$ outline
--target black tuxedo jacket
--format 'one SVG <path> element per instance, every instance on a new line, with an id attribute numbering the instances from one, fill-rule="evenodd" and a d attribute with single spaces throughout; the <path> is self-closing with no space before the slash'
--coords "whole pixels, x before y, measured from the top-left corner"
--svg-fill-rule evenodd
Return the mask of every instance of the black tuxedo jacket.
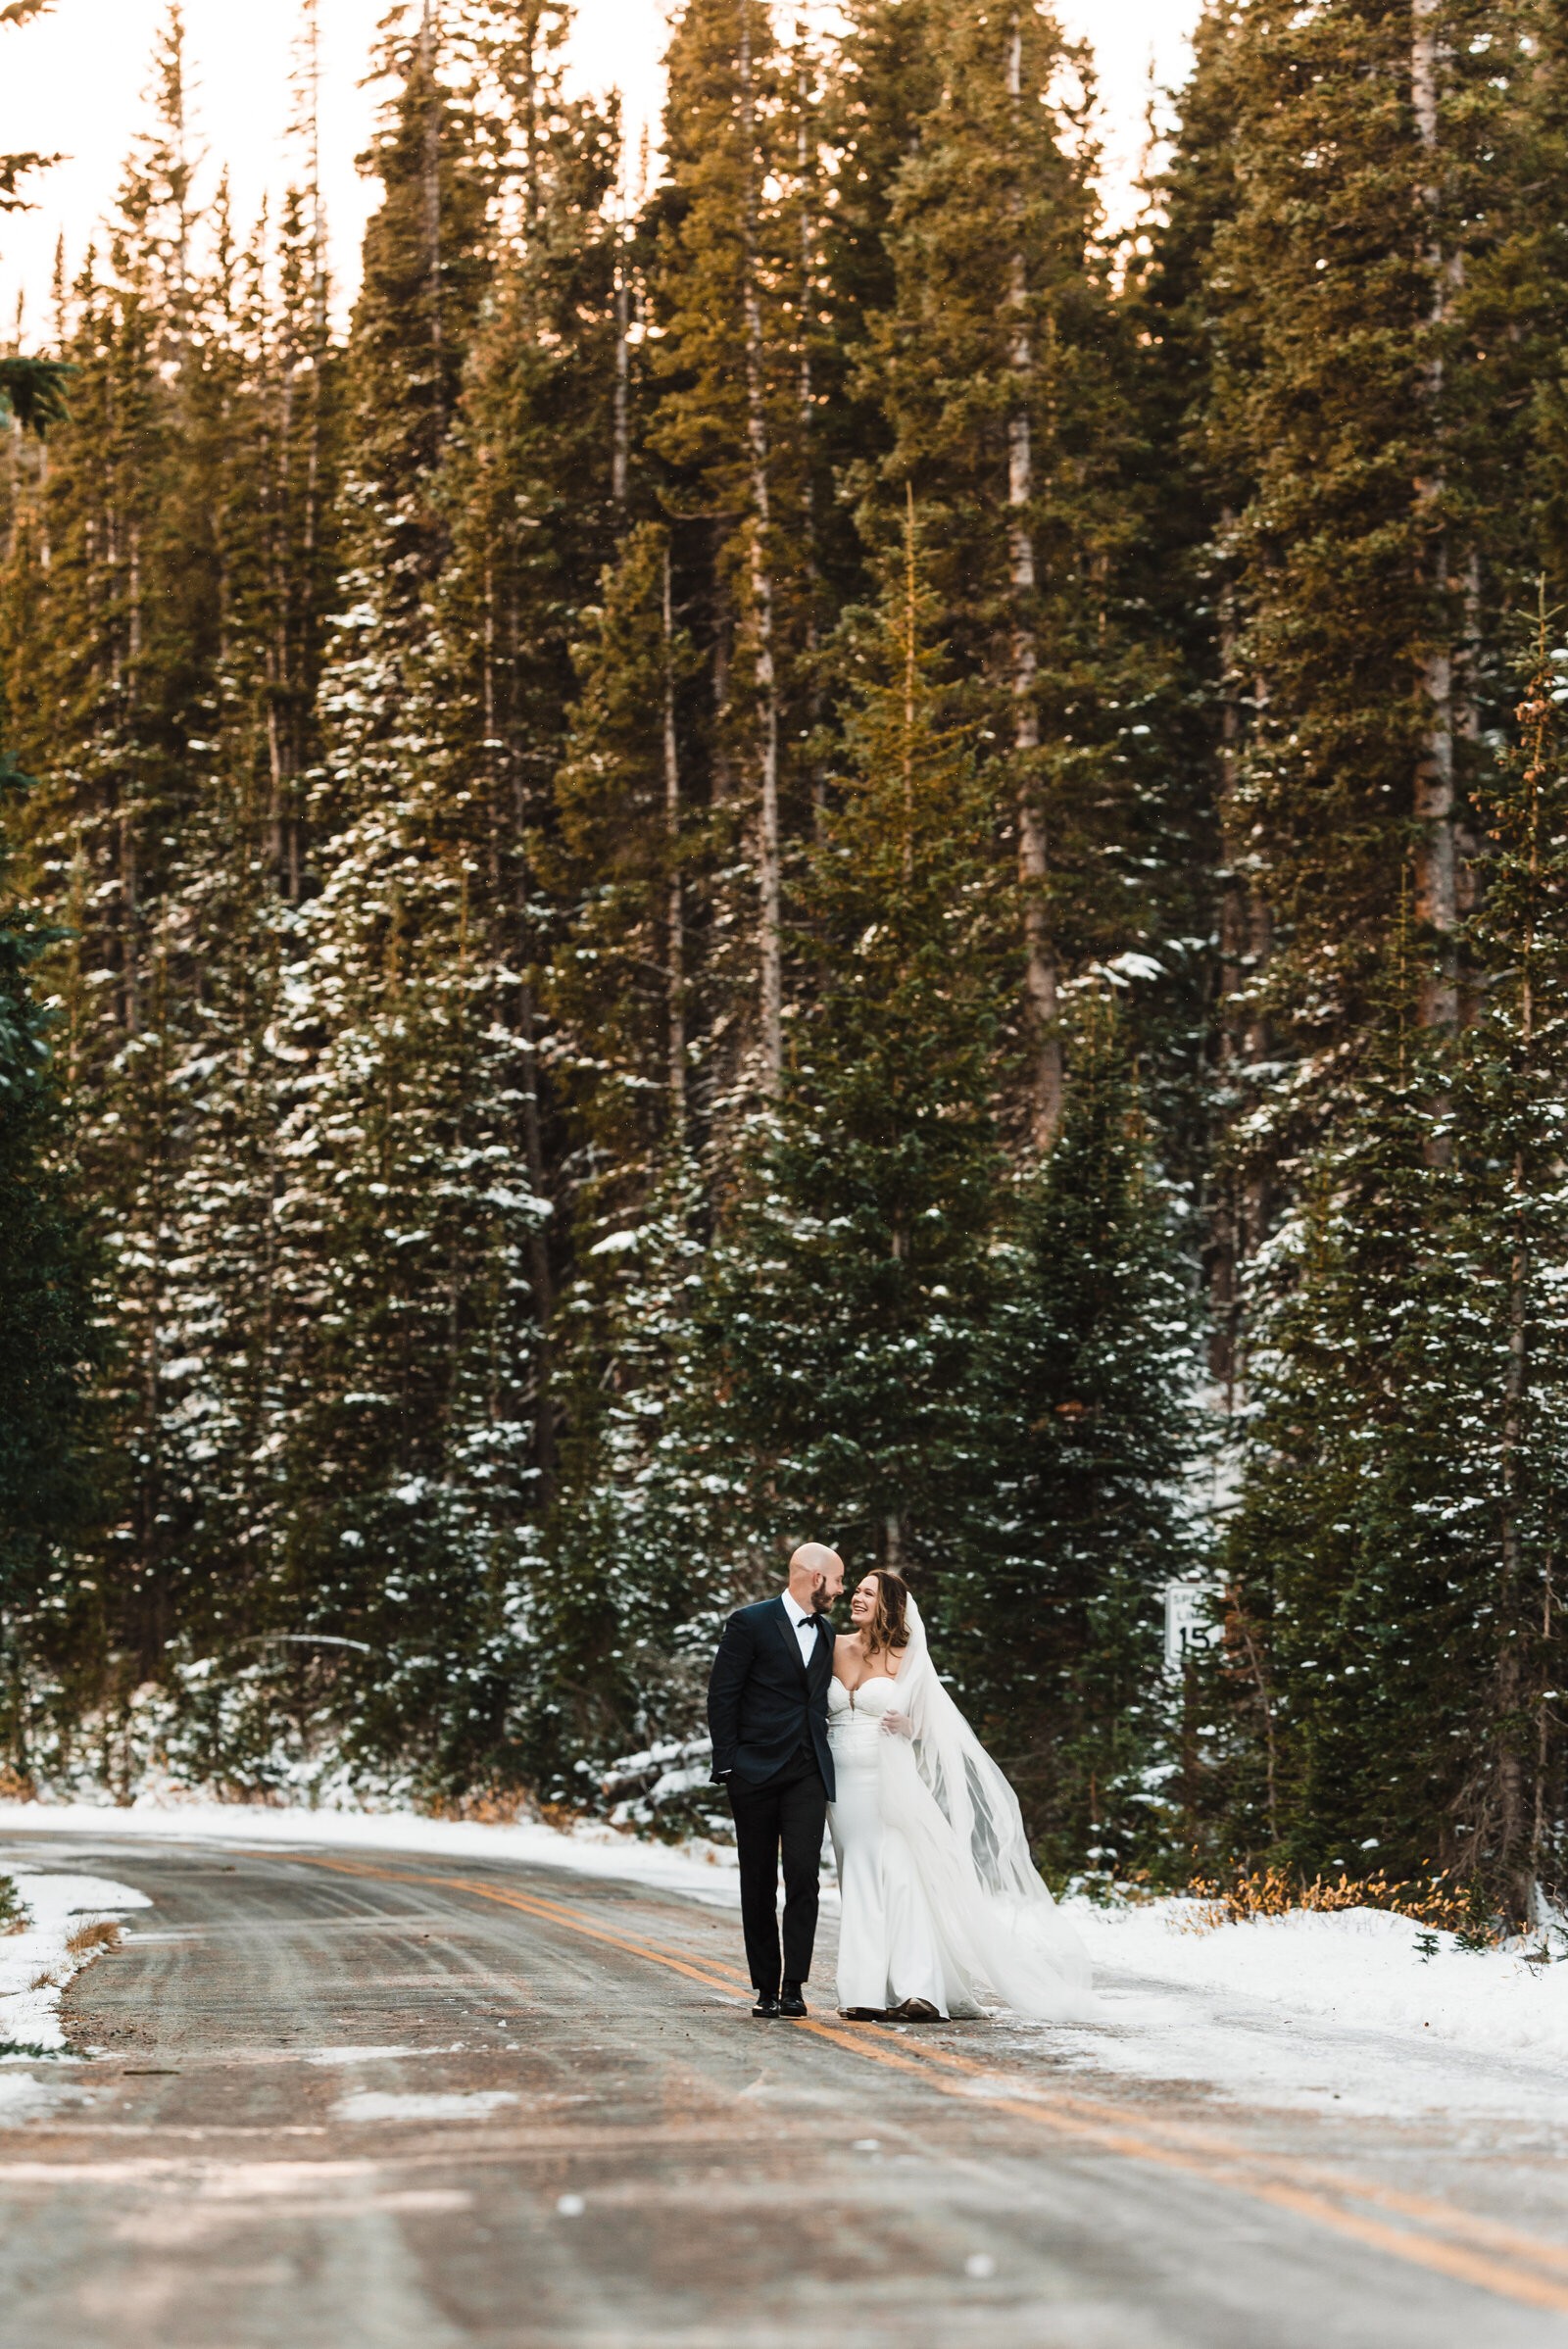
<path id="1" fill-rule="evenodd" d="M 834 1774 L 827 1734 L 827 1696 L 834 1651 L 832 1628 L 824 1615 L 816 1618 L 815 1650 L 808 1669 L 803 1664 L 799 1637 L 780 1596 L 740 1609 L 727 1620 L 711 1671 L 707 1700 L 713 1750 L 712 1771 L 715 1784 L 728 1772 L 746 1784 L 760 1784 L 791 1760 L 804 1738 L 809 1737 L 830 1800 L 834 1795 Z"/>

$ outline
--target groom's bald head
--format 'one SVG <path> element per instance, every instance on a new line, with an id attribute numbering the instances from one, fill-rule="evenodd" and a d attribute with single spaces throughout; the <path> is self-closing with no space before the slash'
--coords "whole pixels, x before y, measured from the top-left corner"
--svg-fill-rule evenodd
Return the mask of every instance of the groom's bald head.
<path id="1" fill-rule="evenodd" d="M 845 1571 L 844 1564 L 838 1554 L 820 1542 L 808 1542 L 796 1549 L 789 1560 L 789 1587 L 799 1605 L 823 1609 L 842 1594 Z"/>

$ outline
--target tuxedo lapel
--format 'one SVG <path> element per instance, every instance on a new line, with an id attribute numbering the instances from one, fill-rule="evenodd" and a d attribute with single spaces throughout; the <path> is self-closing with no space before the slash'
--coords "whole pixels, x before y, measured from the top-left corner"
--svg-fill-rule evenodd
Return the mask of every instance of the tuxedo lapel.
<path id="1" fill-rule="evenodd" d="M 797 1631 L 781 1597 L 774 1602 L 775 1619 L 793 1660 L 803 1677 L 807 1677 L 807 1669 L 801 1651 Z"/>
<path id="2" fill-rule="evenodd" d="M 830 1624 L 826 1638 L 820 1626 L 823 1619 L 819 1617 L 815 1638 L 815 1646 L 808 1673 L 808 1686 L 815 1686 L 831 1673 L 834 1645 Z"/>

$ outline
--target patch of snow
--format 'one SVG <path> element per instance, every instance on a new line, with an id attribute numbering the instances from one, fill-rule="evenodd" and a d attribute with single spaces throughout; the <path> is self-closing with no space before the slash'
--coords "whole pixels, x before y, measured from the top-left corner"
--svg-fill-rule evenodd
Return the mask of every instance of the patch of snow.
<path id="1" fill-rule="evenodd" d="M 1465 1952 L 1452 1937 L 1381 1911 L 1301 1913 L 1194 1933 L 1198 1903 L 1173 1898 L 1117 1911 L 1077 1899 L 1064 1904 L 1093 1957 L 1104 2022 L 1099 2028 L 1068 2032 L 1004 2017 L 999 2027 L 1000 2046 L 1049 2037 L 1054 2057 L 1075 2070 L 1205 2087 L 1246 2103 L 1400 2119 L 1499 2113 L 1553 2133 L 1568 2123 L 1568 1965 L 1530 1966 L 1516 1950 Z"/>
<path id="2" fill-rule="evenodd" d="M 49 2091 L 45 2082 L 33 2075 L 20 2070 L 11 2070 L 0 2075 L 0 2125 L 25 2117 L 27 2108 L 34 2107 L 49 2100 Z"/>
<path id="3" fill-rule="evenodd" d="M 1168 1982 L 1243 1994 L 1290 2013 L 1348 2028 L 1391 2031 L 1568 2065 L 1568 1962 L 1531 1964 L 1515 1949 L 1466 1952 L 1449 1933 L 1431 1933 L 1409 1919 L 1379 1910 L 1356 1909 L 1331 1914 L 1300 1912 L 1200 1932 L 1191 1931 L 1200 1904 L 1180 1898 L 1107 1911 L 1079 1898 L 1064 1904 L 1096 1962 Z"/>
<path id="4" fill-rule="evenodd" d="M 455 2120 L 482 2118 L 499 2109 L 519 2103 L 519 2097 L 514 2092 L 500 2090 L 437 2093 L 396 2093 L 363 2090 L 340 2097 L 334 2108 L 335 2118 L 350 2122 Z"/>
<path id="5" fill-rule="evenodd" d="M 331 2047 L 306 2052 L 304 2060 L 315 2066 L 324 2067 L 356 2064 L 388 2059 L 405 2058 L 419 2051 L 406 2046 Z"/>
<path id="6" fill-rule="evenodd" d="M 569 1832 L 527 1821 L 508 1826 L 423 1819 L 407 1812 L 369 1812 L 142 1798 L 131 1806 L 0 1801 L 0 1836 L 31 1831 L 83 1837 L 82 1854 L 111 1841 L 200 1842 L 287 1849 L 348 1846 L 468 1860 L 494 1858 L 655 1884 L 731 1908 L 740 1905 L 735 1849 L 697 1837 L 675 1846 L 647 1841 L 592 1820 Z"/>
<path id="7" fill-rule="evenodd" d="M 15 1862 L 3 1870 L 15 1878 L 19 1893 L 31 1915 L 26 1930 L 0 1936 L 0 2040 L 52 2049 L 66 2047 L 59 2012 L 62 1990 L 97 1951 L 77 1956 L 67 1948 L 69 1937 L 94 1917 L 114 1916 L 152 1905 L 146 1893 L 93 1875 L 45 1873 Z"/>

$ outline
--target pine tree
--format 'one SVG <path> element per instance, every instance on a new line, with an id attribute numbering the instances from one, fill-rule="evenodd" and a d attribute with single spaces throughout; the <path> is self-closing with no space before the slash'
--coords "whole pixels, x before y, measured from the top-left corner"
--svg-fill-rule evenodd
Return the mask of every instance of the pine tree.
<path id="1" fill-rule="evenodd" d="M 712 798 L 745 797 L 726 811 L 741 822 L 756 886 L 751 907 L 738 901 L 715 908 L 715 918 L 744 938 L 754 961 L 729 975 L 739 1003 L 752 1002 L 741 1032 L 764 1093 L 776 1088 L 783 1052 L 785 864 L 803 775 L 792 772 L 787 748 L 810 709 L 801 664 L 808 638 L 820 623 L 804 556 L 808 510 L 801 367 L 807 347 L 801 239 L 800 142 L 794 131 L 787 67 L 762 0 L 690 0 L 670 41 L 666 144 L 669 180 L 650 292 L 662 392 L 647 432 L 651 452 L 675 473 L 665 501 L 710 523 L 708 598 L 713 707 Z"/>
<path id="2" fill-rule="evenodd" d="M 1554 1688 L 1561 1639 L 1555 1555 L 1565 1494 L 1564 1431 L 1568 1423 L 1568 1205 L 1562 1151 L 1561 1066 L 1568 1017 L 1568 778 L 1560 705 L 1568 698 L 1568 648 L 1551 648 L 1544 577 L 1522 699 L 1515 711 L 1519 748 L 1478 794 L 1479 813 L 1492 849 L 1486 897 L 1471 925 L 1473 956 L 1494 974 L 1483 1015 L 1467 1044 L 1464 1081 L 1456 1101 L 1457 1146 L 1481 1174 L 1476 1253 L 1493 1338 L 1476 1400 L 1486 1436 L 1472 1484 L 1494 1503 L 1487 1613 L 1494 1661 L 1485 1699 L 1485 1729 L 1461 1790 L 1464 1867 L 1497 1892 L 1514 1918 L 1543 1922 L 1543 1886 L 1559 1903 L 1568 1880 L 1562 1724 Z"/>
<path id="3" fill-rule="evenodd" d="M 1283 1222 L 1253 1279 L 1250 1452 L 1242 1506 L 1228 1534 L 1228 1611 L 1223 1672 L 1246 1741 L 1233 1766 L 1230 1819 L 1249 1849 L 1270 1842 L 1300 1864 L 1351 1866 L 1363 1846 L 1401 1872 L 1453 1856 L 1441 1823 L 1453 1791 L 1475 1674 L 1474 1557 L 1465 1558 L 1457 1450 L 1474 1432 L 1453 1409 L 1464 1379 L 1462 1302 L 1476 1266 L 1457 1246 L 1461 1204 L 1453 1167 L 1436 1164 L 1433 1072 L 1415 1022 L 1409 931 L 1391 954 L 1386 1032 L 1356 1089 L 1355 1102 L 1305 1172 L 1300 1207 Z"/>
<path id="4" fill-rule="evenodd" d="M 10 711 L 0 689 L 0 1316 L 8 1333 L 10 1367 L 0 1395 L 0 1587 L 7 1630 L 5 1669 L 14 1691 L 30 1656 L 17 1617 L 60 1612 L 50 1574 L 63 1542 L 84 1532 L 95 1495 L 85 1438 L 86 1380 L 100 1350 L 94 1322 L 93 1269 L 81 1214 L 72 1204 L 62 1171 L 69 1138 L 52 1040 L 56 1021 L 36 999 L 35 964 L 65 938 L 15 903 L 13 806 L 30 787 L 5 745 Z M 0 427 L 14 415 L 9 443 L 61 418 L 59 365 L 18 353 L 0 362 Z M 22 208 L 19 181 L 51 160 L 32 152 L 0 157 L 0 213 Z M 5 1729 L 9 1758 L 26 1774 L 25 1731 L 14 1712 Z M 43 0 L 15 0 L 0 13 L 0 24 L 20 25 Z"/>
<path id="5" fill-rule="evenodd" d="M 291 1220 L 309 1255 L 299 1275 L 314 1320 L 290 1440 L 286 1580 L 299 1636 L 334 1644 L 335 1709 L 366 1763 L 409 1754 L 443 1783 L 497 1767 L 520 1666 L 513 1620 L 553 1478 L 553 1421 L 539 1338 L 549 1302 L 534 996 L 539 954 L 525 835 L 558 743 L 571 599 L 593 575 L 593 531 L 572 558 L 566 535 L 570 451 L 546 452 L 546 435 L 610 368 L 608 240 L 597 211 L 614 168 L 608 123 L 560 95 L 559 11 L 535 10 L 518 30 L 506 13 L 476 6 L 439 24 L 428 9 L 402 58 L 403 87 L 377 153 L 387 196 L 372 227 L 348 359 L 359 465 L 345 485 L 349 604 L 322 683 L 327 741 L 314 788 L 320 885 L 304 917 L 304 951 L 289 977 L 289 1037 L 309 1062 L 281 1140 L 300 1171 Z M 509 248 L 500 194 L 520 181 L 522 222 Z"/>
<path id="6" fill-rule="evenodd" d="M 1416 923 L 1426 969 L 1423 1018 L 1442 1031 L 1459 1020 L 1458 939 L 1475 847 L 1464 797 L 1491 715 L 1500 615 L 1531 559 L 1528 508 L 1502 486 L 1521 465 L 1544 318 L 1511 245 L 1534 174 L 1523 99 L 1529 73 L 1513 12 L 1476 0 L 1424 0 L 1412 10 L 1341 0 L 1296 20 L 1256 6 L 1231 13 L 1222 76 L 1237 169 L 1234 205 L 1213 230 L 1202 277 L 1213 298 L 1207 387 L 1192 417 L 1200 462 L 1231 511 L 1224 549 L 1237 602 L 1231 671 L 1250 682 L 1226 816 L 1232 856 L 1258 901 L 1242 1017 L 1269 1019 L 1293 1052 L 1330 1046 L 1361 1021 L 1360 980 L 1374 977 L 1393 922 L 1407 840 L 1416 843 Z M 1273 932 L 1265 958 L 1257 951 L 1260 921 Z"/>
<path id="7" fill-rule="evenodd" d="M 1211 392 L 1216 348 L 1223 342 L 1233 368 L 1259 364 L 1244 340 L 1251 316 L 1245 289 L 1214 269 L 1214 244 L 1243 201 L 1230 77 L 1241 47 L 1234 11 L 1206 7 L 1194 30 L 1194 71 L 1181 96 L 1181 133 L 1175 151 L 1149 191 L 1144 228 L 1127 257 L 1124 314 L 1140 357 L 1137 383 L 1146 442 L 1135 463 L 1141 528 L 1123 571 L 1141 636 L 1158 635 L 1169 661 L 1164 693 L 1151 718 L 1156 755 L 1175 778 L 1171 798 L 1187 821 L 1170 909 L 1186 949 L 1170 939 L 1166 954 L 1196 982 L 1186 1007 L 1199 1041 L 1184 1069 L 1185 1091 L 1171 1099 L 1168 1075 L 1153 1103 L 1168 1167 L 1191 1178 L 1205 1215 L 1204 1275 L 1211 1310 L 1209 1364 L 1228 1404 L 1234 1397 L 1242 1338 L 1240 1281 L 1245 1260 L 1267 1227 L 1268 1188 L 1261 1167 L 1232 1143 L 1251 1064 L 1268 1056 L 1268 1030 L 1248 999 L 1268 945 L 1268 912 L 1255 885 L 1256 847 L 1234 810 L 1247 684 L 1238 665 L 1239 613 L 1231 540 L 1247 488 L 1194 432 Z"/>
<path id="8" fill-rule="evenodd" d="M 630 1213 L 655 1186 L 662 1154 L 688 1140 L 689 1078 L 688 867 L 693 860 L 695 828 L 682 786 L 682 749 L 699 654 L 677 619 L 670 531 L 653 522 L 634 527 L 606 584 L 591 642 L 579 648 L 583 695 L 572 710 L 569 751 L 556 778 L 558 835 L 547 867 L 569 913 L 554 956 L 550 1002 L 558 1026 L 556 1055 L 591 1157 L 578 1187 L 585 1236 L 592 1237 L 604 1217 Z"/>
<path id="9" fill-rule="evenodd" d="M 1203 1552 L 1187 1493 L 1200 1449 L 1192 1291 L 1170 1203 L 1153 1163 L 1145 1104 L 1112 1001 L 1093 997 L 1081 1012 L 1059 1134 L 1044 1165 L 1025 1180 L 996 1271 L 997 1297 L 975 1387 L 984 1472 L 975 1479 L 962 1562 L 943 1579 L 947 1657 L 989 1742 L 1011 1776 L 1046 1864 L 1066 1871 L 1088 1858 L 1112 1873 L 1167 1856 L 1171 1823 L 1157 1792 L 1170 1769 L 1160 1665 L 1162 1587 L 1198 1567 Z"/>
<path id="10" fill-rule="evenodd" d="M 878 480 L 861 469 L 866 530 L 897 526 L 891 492 L 910 481 L 931 517 L 932 575 L 956 653 L 987 717 L 980 737 L 1001 822 L 1016 853 L 1025 1118 L 1034 1144 L 1048 1144 L 1061 1113 L 1060 990 L 1064 972 L 1092 956 L 1149 945 L 1156 931 L 1146 867 L 1123 859 L 1171 816 L 1146 763 L 1158 663 L 1129 653 L 1114 571 L 1134 530 L 1126 479 L 1130 416 L 1116 389 L 1117 328 L 1105 258 L 1098 251 L 1088 151 L 1062 119 L 1054 92 L 1068 59 L 1057 24 L 1039 7 L 992 13 L 957 0 L 931 13 L 941 87 L 899 172 L 891 198 L 892 307 L 871 324 L 861 396 L 885 402 L 896 433 Z"/>
<path id="11" fill-rule="evenodd" d="M 697 1735 L 711 1650 L 737 1552 L 745 1555 L 748 1530 L 740 1501 L 709 1468 L 703 1448 L 710 1368 L 701 1311 L 709 1278 L 709 1214 L 698 1168 L 672 1145 L 632 1221 L 614 1224 L 596 1241 L 580 1233 L 574 1276 L 556 1323 L 563 1418 L 561 1486 L 520 1624 L 530 1646 L 529 1713 L 523 1752 L 529 1778 L 559 1800 L 579 1795 L 583 1772 L 661 1740 Z"/>
<path id="12" fill-rule="evenodd" d="M 1551 652 L 1543 617 L 1519 717 L 1522 749 L 1479 797 L 1490 839 L 1487 896 L 1465 941 L 1476 965 L 1497 974 L 1455 1057 L 1432 1040 L 1412 911 L 1396 927 L 1385 982 L 1386 1026 L 1371 1044 L 1352 1102 L 1313 1160 L 1302 1210 L 1281 1234 L 1270 1269 L 1275 1296 L 1258 1313 L 1257 1421 L 1252 1460 L 1232 1541 L 1235 1633 L 1251 1620 L 1262 1637 L 1237 1680 L 1252 1716 L 1232 1800 L 1237 1827 L 1309 1866 L 1352 1864 L 1356 1849 L 1404 1875 L 1433 1864 L 1467 1878 L 1517 1922 L 1540 1917 L 1538 1886 L 1562 1884 L 1562 1748 L 1551 1693 L 1556 1647 L 1555 1529 L 1562 1508 L 1568 1216 L 1561 1172 L 1558 1056 L 1563 989 L 1561 767 L 1556 703 L 1568 657 Z"/>
<path id="13" fill-rule="evenodd" d="M 453 540 L 434 599 L 435 629 L 420 692 L 444 792 L 470 860 L 474 915 L 489 943 L 498 1022 L 514 1037 L 521 1079 L 514 1137 L 531 1192 L 548 1197 L 560 1152 L 543 1067 L 551 922 L 542 873 L 559 832 L 554 779 L 564 756 L 574 691 L 573 649 L 625 518 L 623 418 L 616 404 L 626 351 L 611 203 L 620 146 L 613 111 L 563 94 L 566 12 L 535 6 L 518 21 L 506 9 L 487 19 L 478 53 L 496 111 L 491 127 L 499 173 L 516 189 L 517 232 L 500 251 L 494 288 L 478 321 L 461 408 L 445 459 L 442 499 Z M 559 1254 L 541 1221 L 530 1240 L 529 1278 L 539 1329 L 534 1399 L 535 1462 L 546 1498 L 553 1484 L 558 1407 L 552 1394 L 547 1341 Z M 552 1072 L 561 1091 L 570 1051 L 559 1033 L 549 1038 Z"/>
<path id="14" fill-rule="evenodd" d="M 41 429 L 66 414 L 63 393 L 63 370 L 59 362 L 24 353 L 20 350 L 0 357 L 0 424 L 14 416 L 21 427 Z M 24 179 L 63 159 L 33 150 L 0 154 L 0 215 L 29 208 L 27 199 L 19 192 Z M 0 11 L 0 28 L 16 28 L 40 12 L 48 0 L 10 0 Z"/>
<path id="15" fill-rule="evenodd" d="M 966 732 L 951 724 L 911 505 L 902 563 L 891 564 L 880 606 L 858 623 L 854 697 L 845 713 L 844 763 L 810 865 L 807 901 L 822 978 L 809 1008 L 796 1023 L 777 1116 L 760 1126 L 714 1285 L 720 1391 L 732 1460 L 750 1454 L 757 1510 L 768 1521 L 830 1527 L 854 1552 L 899 1564 L 935 1559 L 955 1523 L 956 1492 L 974 1444 L 972 1362 L 992 1280 L 987 1246 L 999 1196 L 1001 1160 L 989 1099 L 998 1038 L 987 919 L 988 812 Z"/>
<path id="16" fill-rule="evenodd" d="M 199 794 L 188 746 L 203 730 L 202 679 L 218 617 L 212 567 L 181 447 L 189 418 L 198 297 L 181 23 L 174 8 L 155 55 L 154 123 L 126 171 L 106 274 L 90 252 L 76 285 L 67 357 L 74 362 L 70 421 L 57 434 L 42 501 L 26 505 L 13 542 L 11 689 L 19 745 L 41 781 L 22 820 L 23 868 L 45 919 L 71 932 L 59 976 L 64 1000 L 63 1077 L 85 1110 L 78 1124 L 81 1178 L 114 1270 L 119 1342 L 105 1402 L 123 1460 L 123 1515 L 110 1535 L 82 1655 L 114 1645 L 132 1681 L 154 1677 L 173 1629 L 184 1536 L 199 1505 L 188 1470 L 183 1353 L 172 1338 L 182 1282 L 174 1201 L 185 1113 L 182 1083 L 200 957 L 185 905 L 182 839 Z"/>
<path id="17" fill-rule="evenodd" d="M 35 1666 L 74 1678 L 71 1634 L 80 1622 L 84 1597 L 70 1560 L 73 1546 L 89 1539 L 100 1495 L 89 1382 L 103 1355 L 96 1260 L 85 1217 L 72 1196 L 69 1120 L 63 1103 L 55 1046 L 56 1017 L 36 999 L 35 967 L 62 938 L 15 904 L 11 852 L 0 829 L 0 1307 L 7 1333 L 8 1369 L 0 1393 L 0 1603 L 8 1695 L 2 1732 L 8 1766 L 28 1776 L 28 1703 L 22 1693 Z M 0 812 L 28 786 L 8 754 L 0 754 Z"/>

